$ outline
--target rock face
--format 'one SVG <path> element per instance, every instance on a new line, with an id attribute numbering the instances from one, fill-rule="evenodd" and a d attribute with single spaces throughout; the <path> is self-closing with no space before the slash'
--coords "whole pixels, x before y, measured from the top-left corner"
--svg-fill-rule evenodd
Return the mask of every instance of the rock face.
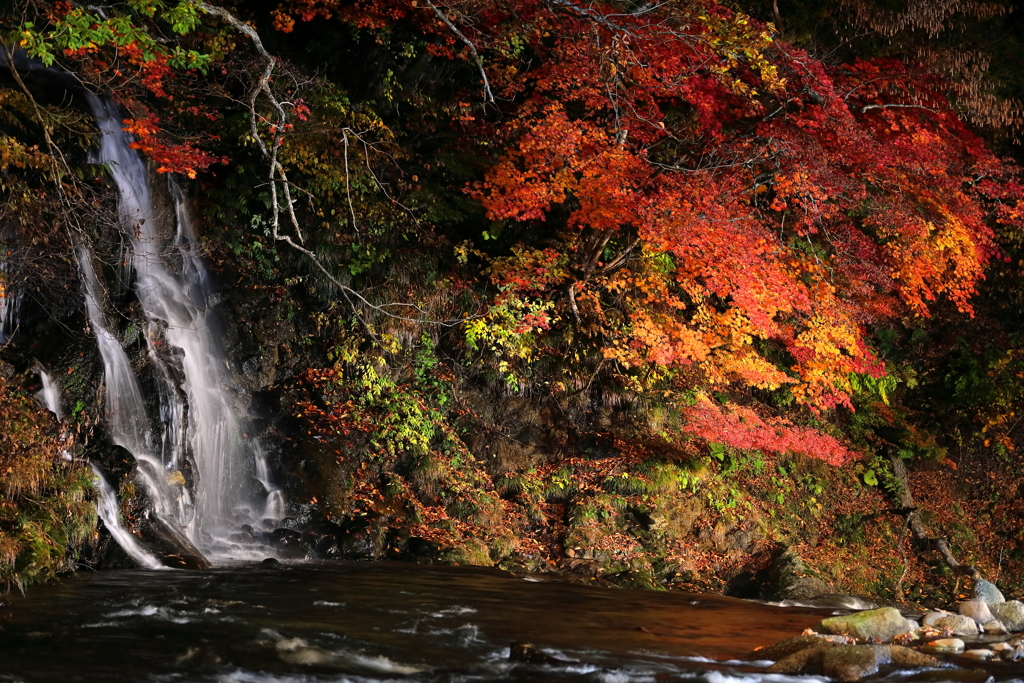
<path id="1" fill-rule="evenodd" d="M 787 549 L 774 560 L 768 572 L 773 585 L 770 593 L 770 597 L 783 600 L 806 600 L 831 593 L 833 589 L 822 579 L 808 575 L 809 569 L 800 557 L 791 549 Z"/>
<path id="2" fill-rule="evenodd" d="M 959 605 L 959 613 L 973 620 L 979 624 L 986 624 L 994 619 L 987 603 L 980 600 L 972 600 L 964 602 Z"/>
<path id="3" fill-rule="evenodd" d="M 973 600 L 985 602 L 990 605 L 1004 603 L 1005 598 L 996 586 L 992 583 L 983 579 L 979 579 L 976 583 L 974 588 L 973 595 Z"/>
<path id="4" fill-rule="evenodd" d="M 907 621 L 896 608 L 887 607 L 857 613 L 845 616 L 834 617 L 826 619 L 821 622 L 822 628 L 830 633 L 850 635 L 864 641 L 887 642 L 898 636 L 909 632 Z"/>
<path id="5" fill-rule="evenodd" d="M 1024 631 L 1024 603 L 1014 600 L 1015 601 L 1003 602 L 989 605 L 992 615 L 1000 621 L 1008 632 L 1019 632 Z"/>
<path id="6" fill-rule="evenodd" d="M 954 635 L 971 636 L 977 635 L 979 631 L 978 627 L 975 621 L 969 617 L 961 615 L 951 615 L 935 621 L 934 627 L 943 631 L 947 630 Z"/>

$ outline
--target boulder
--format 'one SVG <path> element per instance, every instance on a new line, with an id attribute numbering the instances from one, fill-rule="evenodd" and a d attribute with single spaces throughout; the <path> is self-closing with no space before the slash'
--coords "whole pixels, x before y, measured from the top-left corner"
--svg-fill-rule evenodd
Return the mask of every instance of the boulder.
<path id="1" fill-rule="evenodd" d="M 834 617 L 826 619 L 821 622 L 821 628 L 831 633 L 850 635 L 864 641 L 887 642 L 898 636 L 910 632 L 907 621 L 897 609 L 890 607 L 865 611 L 843 616 Z"/>
<path id="2" fill-rule="evenodd" d="M 939 662 L 934 658 L 902 646 L 860 645 L 832 647 L 813 647 L 797 653 L 767 669 L 771 673 L 779 673 L 811 675 L 823 675 L 843 681 L 856 681 L 877 672 L 880 666 L 887 664 L 919 668 L 940 666 Z"/>
<path id="3" fill-rule="evenodd" d="M 809 569 L 797 553 L 790 549 L 786 549 L 774 559 L 767 572 L 772 584 L 767 596 L 773 599 L 803 601 L 822 595 L 832 593 L 832 588 L 822 579 L 809 575 Z"/>
<path id="4" fill-rule="evenodd" d="M 969 617 L 961 615 L 951 615 L 935 621 L 934 628 L 944 631 L 949 631 L 952 635 L 969 636 L 973 636 L 978 635 L 979 631 L 977 623 Z"/>
<path id="5" fill-rule="evenodd" d="M 1012 632 L 1019 632 L 1024 631 L 1024 603 L 1015 600 L 1013 601 L 997 603 L 988 605 L 994 617 L 1000 621 L 1007 631 Z"/>
<path id="6" fill-rule="evenodd" d="M 889 648 L 876 645 L 856 645 L 829 649 L 823 652 L 822 663 L 822 674 L 843 681 L 856 681 L 865 676 L 876 673 L 881 665 L 889 663 L 891 659 Z"/>
<path id="7" fill-rule="evenodd" d="M 931 656 L 906 647 L 898 646 L 890 646 L 889 648 L 891 663 L 898 666 L 917 667 L 937 667 L 941 665 L 939 661 Z"/>
<path id="8" fill-rule="evenodd" d="M 776 674 L 798 675 L 802 674 L 813 675 L 821 675 L 823 670 L 823 654 L 834 645 L 822 640 L 819 644 L 804 648 L 777 661 L 766 669 L 766 672 Z"/>
<path id="9" fill-rule="evenodd" d="M 775 662 L 781 661 L 794 654 L 812 648 L 819 648 L 831 647 L 837 644 L 825 637 L 815 635 L 813 636 L 798 636 L 786 639 L 775 644 L 755 651 L 747 657 L 752 660 L 769 660 Z"/>
<path id="10" fill-rule="evenodd" d="M 979 624 L 986 624 L 994 619 L 987 603 L 980 600 L 972 600 L 964 602 L 959 605 L 959 614 L 970 618 Z"/>
<path id="11" fill-rule="evenodd" d="M 1005 598 L 996 586 L 992 583 L 983 579 L 979 579 L 976 583 L 973 592 L 973 600 L 985 602 L 990 605 L 995 604 L 999 604 L 1005 602 Z"/>

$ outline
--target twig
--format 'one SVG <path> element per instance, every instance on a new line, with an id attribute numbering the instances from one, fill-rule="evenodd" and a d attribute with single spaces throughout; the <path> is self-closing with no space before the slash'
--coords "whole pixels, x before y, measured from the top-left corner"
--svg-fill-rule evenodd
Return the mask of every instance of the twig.
<path id="1" fill-rule="evenodd" d="M 493 104 L 495 101 L 482 60 L 475 46 L 455 25 L 431 0 L 426 0 L 427 4 L 434 12 L 459 39 L 467 46 L 474 58 L 483 80 L 483 90 L 485 100 Z"/>

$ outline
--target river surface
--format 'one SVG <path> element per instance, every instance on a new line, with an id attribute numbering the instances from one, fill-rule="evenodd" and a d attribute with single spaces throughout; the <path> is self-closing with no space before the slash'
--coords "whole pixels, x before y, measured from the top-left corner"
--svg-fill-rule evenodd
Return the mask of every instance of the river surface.
<path id="1" fill-rule="evenodd" d="M 822 680 L 763 674 L 764 662 L 751 661 L 751 651 L 812 627 L 832 610 L 774 606 L 717 596 L 611 589 L 553 581 L 528 580 L 489 569 L 378 563 L 287 564 L 276 568 L 248 565 L 199 572 L 127 570 L 75 575 L 58 585 L 36 588 L 0 610 L 0 682 L 115 681 L 262 683 L 548 681 L 618 683 L 633 681 L 698 681 L 702 683 L 778 683 Z M 531 663 L 509 661 L 511 644 L 522 641 L 563 662 Z M 919 677 L 902 672 L 885 676 L 893 680 L 915 680 Z M 932 671 L 929 681 L 958 678 Z"/>

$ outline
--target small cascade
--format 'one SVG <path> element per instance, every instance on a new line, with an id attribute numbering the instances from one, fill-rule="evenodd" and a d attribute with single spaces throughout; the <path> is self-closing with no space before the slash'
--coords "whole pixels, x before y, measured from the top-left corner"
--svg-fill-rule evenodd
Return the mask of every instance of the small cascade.
<path id="1" fill-rule="evenodd" d="M 100 304 L 99 288 L 89 255 L 80 249 L 87 304 L 107 374 L 108 422 L 112 439 L 135 455 L 159 517 L 184 531 L 190 541 L 212 558 L 266 556 L 265 549 L 254 555 L 250 549 L 228 539 L 245 524 L 259 528 L 263 519 L 279 519 L 284 513 L 283 497 L 272 483 L 261 451 L 235 414 L 226 359 L 213 329 L 210 277 L 200 257 L 184 195 L 172 178 L 168 181 L 175 212 L 175 234 L 164 236 L 151 199 L 147 170 L 122 128 L 120 111 L 112 101 L 89 96 L 89 102 L 103 137 L 95 162 L 106 164 L 118 189 L 121 227 L 131 246 L 130 264 L 135 274 L 135 289 L 146 319 L 144 334 L 158 392 L 159 424 L 150 426 L 136 376 L 117 340 L 108 331 Z"/>
<path id="2" fill-rule="evenodd" d="M 187 520 L 189 514 L 183 495 L 177 495 L 167 477 L 162 459 L 152 449 L 152 440 L 142 394 L 134 371 L 120 343 L 109 331 L 105 315 L 100 304 L 103 300 L 102 293 L 93 265 L 91 251 L 83 245 L 78 248 L 78 260 L 85 288 L 85 300 L 90 323 L 97 340 L 104 367 L 106 419 L 111 440 L 132 453 L 138 465 L 138 470 L 157 515 L 174 519 L 181 523 Z"/>
<path id="3" fill-rule="evenodd" d="M 162 568 L 162 563 L 141 544 L 138 538 L 121 525 L 118 505 L 115 493 L 97 466 L 93 464 L 94 484 L 99 496 L 97 507 L 97 513 L 119 546 L 141 567 L 152 569 Z"/>
<path id="4" fill-rule="evenodd" d="M 42 389 L 37 393 L 37 397 L 46 408 L 55 415 L 58 421 L 62 420 L 61 399 L 59 387 L 50 374 L 44 369 L 40 368 L 39 373 L 42 384 Z"/>
<path id="5" fill-rule="evenodd" d="M 9 263 L 0 257 L 0 344 L 6 343 L 14 333 L 19 323 L 19 316 L 23 294 L 22 290 L 16 286 L 12 287 L 7 276 Z"/>

